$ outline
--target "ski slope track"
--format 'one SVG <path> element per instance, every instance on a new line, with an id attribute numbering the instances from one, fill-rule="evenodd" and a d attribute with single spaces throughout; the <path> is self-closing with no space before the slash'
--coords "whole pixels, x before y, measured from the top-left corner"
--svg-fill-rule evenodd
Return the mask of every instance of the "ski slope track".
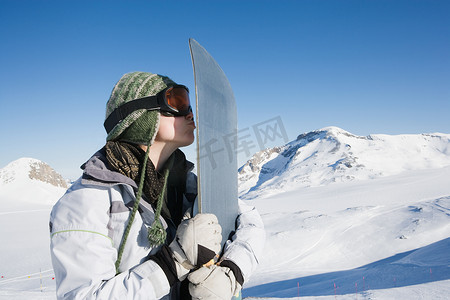
<path id="1" fill-rule="evenodd" d="M 239 169 L 239 191 L 241 199 L 257 207 L 263 219 L 267 234 L 265 250 L 259 266 L 244 287 L 243 296 L 248 299 L 300 298 L 305 299 L 448 299 L 450 289 L 450 135 L 440 133 L 390 136 L 377 134 L 364 137 L 356 136 L 337 127 L 327 127 L 316 131 L 302 134 L 295 140 L 287 144 L 257 153 Z M 62 181 L 38 160 L 25 158 L 14 162 L 0 170 L 0 236 L 2 243 L 0 250 L 0 299 L 55 299 L 55 282 L 49 252 L 48 220 L 51 207 L 67 189 L 57 185 Z M 29 177 L 34 165 L 34 176 Z"/>

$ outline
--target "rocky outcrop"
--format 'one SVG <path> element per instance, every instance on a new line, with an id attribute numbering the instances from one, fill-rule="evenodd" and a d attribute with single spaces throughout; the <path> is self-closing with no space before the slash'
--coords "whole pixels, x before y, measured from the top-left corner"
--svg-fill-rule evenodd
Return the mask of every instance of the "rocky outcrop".
<path id="1" fill-rule="evenodd" d="M 66 182 L 63 177 L 47 164 L 43 162 L 39 161 L 38 162 L 34 162 L 30 164 L 29 178 L 37 180 L 54 185 L 54 186 L 66 188 L 68 187 Z"/>

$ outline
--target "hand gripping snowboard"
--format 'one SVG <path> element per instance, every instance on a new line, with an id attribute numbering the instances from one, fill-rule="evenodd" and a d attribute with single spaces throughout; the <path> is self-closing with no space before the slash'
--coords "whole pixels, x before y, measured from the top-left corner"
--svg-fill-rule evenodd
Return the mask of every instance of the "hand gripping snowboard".
<path id="1" fill-rule="evenodd" d="M 216 215 L 222 228 L 222 247 L 235 228 L 235 222 L 238 215 L 237 170 L 236 144 L 237 134 L 237 121 L 236 102 L 230 84 L 223 71 L 210 54 L 194 39 L 189 40 L 191 56 L 193 64 L 196 95 L 197 150 L 198 200 L 198 213 L 212 213 Z"/>

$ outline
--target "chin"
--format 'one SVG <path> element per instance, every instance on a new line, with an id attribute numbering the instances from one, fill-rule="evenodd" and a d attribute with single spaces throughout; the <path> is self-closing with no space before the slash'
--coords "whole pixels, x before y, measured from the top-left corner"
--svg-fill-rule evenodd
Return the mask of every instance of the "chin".
<path id="1" fill-rule="evenodd" d="M 193 137 L 189 139 L 184 140 L 186 141 L 180 142 L 180 143 L 179 147 L 185 147 L 190 145 L 193 144 L 194 140 L 194 137 Z"/>

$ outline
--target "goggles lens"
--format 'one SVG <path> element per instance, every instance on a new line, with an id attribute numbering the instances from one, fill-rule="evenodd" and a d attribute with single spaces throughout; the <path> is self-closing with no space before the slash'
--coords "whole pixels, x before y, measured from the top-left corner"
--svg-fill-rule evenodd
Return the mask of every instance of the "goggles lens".
<path id="1" fill-rule="evenodd" d="M 190 110 L 190 103 L 189 94 L 187 90 L 185 88 L 181 87 L 171 87 L 166 91 L 165 96 L 168 105 L 174 109 L 180 112 L 189 112 Z"/>

